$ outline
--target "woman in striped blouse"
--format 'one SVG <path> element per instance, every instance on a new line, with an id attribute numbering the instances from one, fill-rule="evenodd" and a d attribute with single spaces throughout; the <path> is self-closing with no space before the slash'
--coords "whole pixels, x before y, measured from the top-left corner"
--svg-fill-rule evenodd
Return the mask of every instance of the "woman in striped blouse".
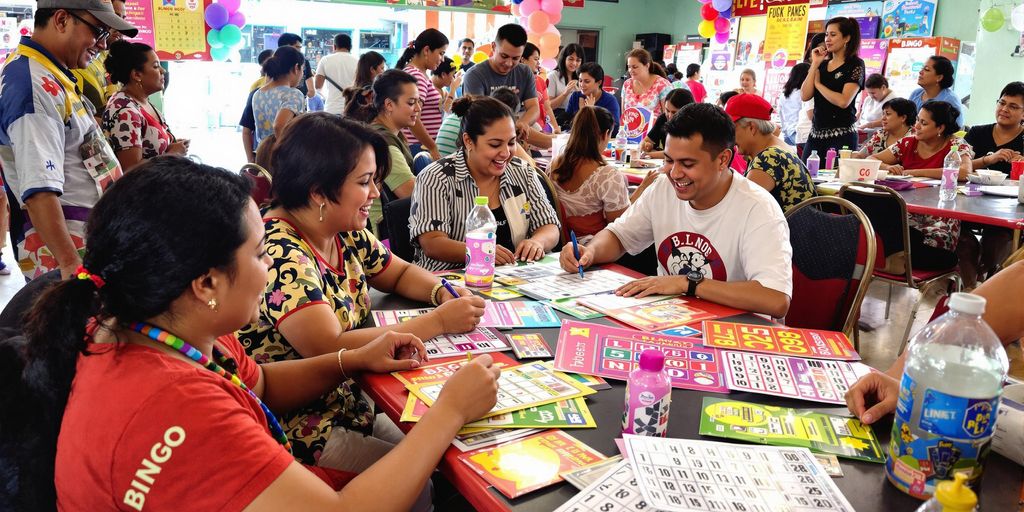
<path id="1" fill-rule="evenodd" d="M 498 266 L 519 260 L 534 261 L 553 249 L 559 240 L 559 225 L 556 213 L 546 197 L 535 171 L 513 156 L 517 142 L 515 124 L 512 112 L 507 106 L 494 98 L 468 96 L 455 101 L 453 112 L 462 119 L 462 134 L 457 152 L 434 163 L 421 173 L 413 193 L 410 221 L 410 237 L 415 250 L 415 263 L 429 270 L 453 269 L 465 265 L 465 220 L 473 206 L 474 196 L 487 196 L 498 225 L 496 259 Z"/>
<path id="2" fill-rule="evenodd" d="M 449 43 L 448 37 L 436 29 L 427 29 L 419 34 L 398 60 L 396 69 L 401 69 L 415 78 L 423 106 L 420 116 L 412 127 L 403 129 L 403 133 L 412 147 L 414 156 L 421 149 L 429 152 L 435 161 L 440 158 L 435 139 L 442 120 L 441 95 L 427 75 L 428 71 L 433 72 L 442 62 Z"/>

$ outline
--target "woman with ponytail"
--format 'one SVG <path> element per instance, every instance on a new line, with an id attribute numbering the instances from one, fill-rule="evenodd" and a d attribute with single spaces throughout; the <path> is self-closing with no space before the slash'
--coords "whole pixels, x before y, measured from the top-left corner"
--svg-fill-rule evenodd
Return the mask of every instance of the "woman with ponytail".
<path id="1" fill-rule="evenodd" d="M 0 389 L 4 455 L 14 454 L 18 475 L 2 488 L 15 493 L 11 500 L 22 510 L 173 509 L 183 505 L 195 510 L 366 509 L 410 509 L 423 490 L 439 458 L 463 423 L 484 414 L 495 402 L 497 371 L 484 354 L 455 374 L 437 402 L 397 448 L 361 476 L 303 466 L 295 460 L 275 414 L 298 407 L 360 371 L 390 371 L 418 367 L 425 347 L 414 335 L 389 333 L 359 348 L 296 361 L 256 365 L 231 332 L 256 318 L 267 280 L 269 258 L 263 244 L 263 225 L 244 177 L 175 157 L 163 156 L 149 160 L 111 187 L 93 210 L 87 226 L 89 250 L 75 276 L 47 290 L 27 316 L 25 350 L 5 344 L 3 354 L 18 357 L 12 366 L 22 366 L 22 383 Z"/>
<path id="2" fill-rule="evenodd" d="M 295 116 L 307 110 L 306 98 L 296 86 L 302 81 L 305 59 L 300 51 L 290 46 L 281 46 L 275 51 L 273 56 L 265 62 L 262 68 L 268 82 L 254 93 L 252 104 L 256 123 L 255 136 L 255 144 L 257 148 L 261 141 L 270 134 L 280 135 L 285 125 Z"/>
<path id="3" fill-rule="evenodd" d="M 583 106 L 575 116 L 567 145 L 561 155 L 551 164 L 549 172 L 565 211 L 565 232 L 572 231 L 578 236 L 588 239 L 624 213 L 632 201 L 626 186 L 626 179 L 615 166 L 606 164 L 601 152 L 607 145 L 615 128 L 614 119 L 609 111 L 601 107 Z M 636 191 L 634 195 L 638 198 L 645 186 Z"/>
<path id="4" fill-rule="evenodd" d="M 443 60 L 449 43 L 448 37 L 436 29 L 428 28 L 419 34 L 404 52 L 397 62 L 396 67 L 410 74 L 416 79 L 420 100 L 423 106 L 421 115 L 412 127 L 403 129 L 403 133 L 412 145 L 413 154 L 419 153 L 420 149 L 428 151 L 435 161 L 441 158 L 435 140 L 443 118 L 442 97 L 427 74 L 436 70 Z"/>

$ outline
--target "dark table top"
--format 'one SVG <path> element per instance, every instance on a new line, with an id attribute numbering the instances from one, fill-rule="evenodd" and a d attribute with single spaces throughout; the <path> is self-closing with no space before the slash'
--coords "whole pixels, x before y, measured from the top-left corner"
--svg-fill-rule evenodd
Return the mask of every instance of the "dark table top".
<path id="1" fill-rule="evenodd" d="M 455 458 L 459 452 L 452 446 L 441 461 L 440 468 L 458 490 L 479 510 L 552 511 L 579 491 L 566 481 L 512 500 L 507 499 Z M 857 511 L 914 511 L 921 502 L 899 491 L 885 479 L 884 465 L 839 458 L 845 476 L 832 479 Z M 668 437 L 734 442 L 717 438 L 703 438 L 698 434 L 701 404 L 703 396 L 714 396 L 784 407 L 807 409 L 836 414 L 849 414 L 845 407 L 745 393 L 718 394 L 674 388 L 668 427 Z M 587 403 L 598 425 L 595 429 L 571 429 L 570 434 L 608 457 L 619 453 L 614 441 L 621 436 L 621 419 L 624 406 L 625 382 L 608 380 L 612 387 L 587 397 Z M 993 452 L 987 460 L 980 487 L 980 510 L 1007 512 L 1015 510 L 1024 477 L 1024 468 Z M 390 376 L 377 376 L 364 382 L 364 389 L 404 431 L 410 429 L 412 424 L 403 424 L 397 420 L 405 403 L 381 403 L 390 399 L 374 391 L 374 387 L 402 385 Z M 423 306 L 398 296 L 371 292 L 375 309 L 400 309 Z M 872 427 L 883 447 L 889 443 L 892 420 L 892 415 Z M 559 328 L 520 330 L 542 334 L 554 354 Z M 769 321 L 751 313 L 728 318 L 735 321 L 765 324 Z M 617 325 L 605 317 L 588 322 Z M 561 318 L 573 318 L 558 311 Z M 506 352 L 509 357 L 516 358 L 512 352 Z"/>

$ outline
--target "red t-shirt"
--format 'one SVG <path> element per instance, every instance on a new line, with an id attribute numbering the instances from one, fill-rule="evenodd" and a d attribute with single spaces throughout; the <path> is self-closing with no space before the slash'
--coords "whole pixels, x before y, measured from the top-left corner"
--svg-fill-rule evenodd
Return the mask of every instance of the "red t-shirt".
<path id="1" fill-rule="evenodd" d="M 919 141 L 915 136 L 906 136 L 891 147 L 894 156 L 899 160 L 899 164 L 906 169 L 927 169 L 942 168 L 944 164 L 944 160 L 948 153 L 953 142 L 958 142 L 960 145 L 960 153 L 965 154 L 969 152 L 968 146 L 960 138 L 949 138 L 943 148 L 928 158 L 922 158 L 916 151 Z"/>
<path id="2" fill-rule="evenodd" d="M 706 89 L 704 87 L 701 83 L 695 80 L 687 80 L 686 82 L 694 98 L 695 102 L 699 103 L 703 102 L 707 95 Z"/>
<path id="3" fill-rule="evenodd" d="M 295 459 L 270 435 L 264 412 L 247 392 L 214 373 L 171 356 L 150 346 L 130 344 L 91 344 L 92 355 L 78 357 L 77 370 L 58 440 L 55 472 L 58 506 L 60 510 L 163 510 L 183 507 L 192 510 L 241 510 L 274 481 Z M 238 375 L 247 385 L 255 386 L 259 369 L 232 335 L 217 339 L 225 355 L 238 361 Z M 319 477 L 330 483 L 337 474 L 311 467 Z M 350 475 L 337 479 L 338 484 L 348 480 Z"/>

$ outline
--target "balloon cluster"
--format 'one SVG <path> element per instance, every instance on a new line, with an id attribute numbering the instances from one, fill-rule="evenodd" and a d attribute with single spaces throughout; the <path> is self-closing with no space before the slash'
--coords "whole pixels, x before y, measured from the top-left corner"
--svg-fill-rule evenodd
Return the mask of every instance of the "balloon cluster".
<path id="1" fill-rule="evenodd" d="M 244 14 L 239 11 L 241 0 L 218 0 L 210 5 L 205 10 L 204 17 L 207 24 L 211 29 L 207 35 L 207 41 L 211 49 L 210 54 L 212 59 L 216 61 L 224 61 L 236 54 L 235 50 L 242 44 L 242 34 L 241 29 L 247 23 Z"/>
<path id="2" fill-rule="evenodd" d="M 724 44 L 729 40 L 732 11 L 732 0 L 697 0 L 702 3 L 701 14 L 702 20 L 698 26 L 698 32 L 702 38 L 714 38 L 717 43 Z"/>
<path id="3" fill-rule="evenodd" d="M 557 64 L 555 60 L 558 54 L 561 43 L 561 36 L 555 25 L 561 21 L 564 4 L 563 0 L 512 0 L 511 13 L 519 18 L 519 23 L 526 28 L 530 41 L 537 45 L 540 50 L 543 66 L 549 69 L 555 68 Z"/>

